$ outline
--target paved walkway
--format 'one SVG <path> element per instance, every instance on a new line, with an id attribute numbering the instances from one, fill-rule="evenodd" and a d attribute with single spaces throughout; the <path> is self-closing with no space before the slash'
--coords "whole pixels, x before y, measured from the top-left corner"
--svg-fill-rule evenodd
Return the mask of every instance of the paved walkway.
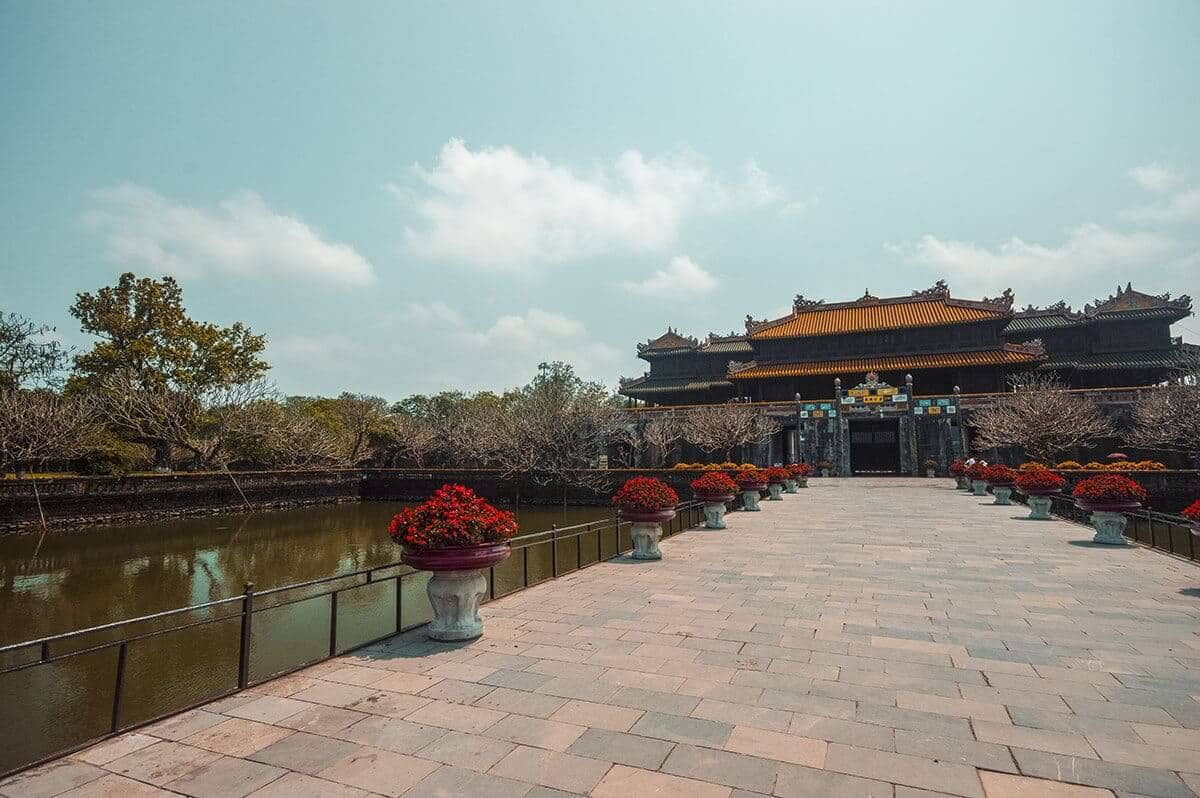
<path id="1" fill-rule="evenodd" d="M 813 480 L 811 488 L 753 514 L 732 514 L 727 532 L 688 532 L 664 543 L 662 563 L 607 563 L 489 604 L 485 638 L 462 647 L 432 645 L 413 632 L 121 737 L 0 784 L 4 796 L 281 796 L 598 796 L 604 798 L 740 796 L 1011 797 L 1194 796 L 1200 788 L 1200 568 L 1147 549 L 1092 547 L 1087 529 L 1066 523 L 1021 521 L 1025 508 L 987 506 L 940 480 Z"/>

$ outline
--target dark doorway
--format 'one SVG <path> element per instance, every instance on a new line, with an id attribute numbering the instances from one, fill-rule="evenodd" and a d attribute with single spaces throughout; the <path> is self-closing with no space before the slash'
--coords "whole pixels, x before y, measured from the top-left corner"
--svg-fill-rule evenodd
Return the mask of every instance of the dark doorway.
<path id="1" fill-rule="evenodd" d="M 850 453 L 851 469 L 853 473 L 896 473 L 900 472 L 899 429 L 899 419 L 855 419 L 850 421 Z"/>

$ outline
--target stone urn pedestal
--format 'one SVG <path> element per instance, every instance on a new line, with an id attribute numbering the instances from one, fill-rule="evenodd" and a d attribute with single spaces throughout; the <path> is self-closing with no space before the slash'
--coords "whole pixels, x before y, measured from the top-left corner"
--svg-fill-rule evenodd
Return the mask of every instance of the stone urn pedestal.
<path id="1" fill-rule="evenodd" d="M 796 494 L 798 490 L 797 480 L 793 478 L 785 481 L 784 485 L 786 493 L 791 494 Z"/>
<path id="2" fill-rule="evenodd" d="M 987 483 L 982 480 L 971 480 L 970 485 L 972 491 L 972 495 L 977 496 L 985 496 L 986 494 Z"/>
<path id="3" fill-rule="evenodd" d="M 1092 512 L 1091 522 L 1096 531 L 1093 542 L 1101 544 L 1122 546 L 1127 545 L 1123 533 L 1128 523 L 1126 513 L 1140 508 L 1140 502 L 1100 502 L 1083 499 L 1076 499 L 1076 506 L 1084 510 Z"/>
<path id="4" fill-rule="evenodd" d="M 935 469 L 926 469 L 925 473 L 927 478 L 935 478 L 937 474 Z"/>
<path id="5" fill-rule="evenodd" d="M 966 477 L 961 475 L 956 477 L 957 485 L 956 484 L 957 489 L 962 490 L 970 490 L 971 486 L 971 481 Z"/>
<path id="6" fill-rule="evenodd" d="M 657 510 L 644 510 L 628 508 L 619 508 L 620 518 L 632 522 L 631 537 L 634 548 L 630 555 L 635 560 L 661 560 L 662 554 L 658 544 L 661 539 L 661 523 L 672 519 L 677 512 L 672 508 L 664 508 Z"/>
<path id="7" fill-rule="evenodd" d="M 438 641 L 464 641 L 480 637 L 484 629 L 479 613 L 479 606 L 488 589 L 487 569 L 510 557 L 511 549 L 508 543 L 487 543 L 474 546 L 421 549 L 404 547 L 400 561 L 418 570 L 431 571 L 432 575 L 427 585 L 427 594 L 435 615 L 424 631 L 429 638 Z"/>
<path id="8" fill-rule="evenodd" d="M 993 504 L 1006 506 L 1011 504 L 1011 498 L 1013 487 L 1011 483 L 1009 484 L 991 484 L 994 499 Z"/>
<path id="9" fill-rule="evenodd" d="M 705 529 L 726 529 L 726 524 L 725 520 L 726 504 L 734 498 L 734 494 L 704 495 L 697 494 L 696 499 L 704 503 L 705 523 Z"/>
<path id="10" fill-rule="evenodd" d="M 760 495 L 760 491 L 767 486 L 752 486 L 743 488 L 742 492 L 743 502 L 743 509 L 746 511 L 760 511 L 759 501 Z"/>
<path id="11" fill-rule="evenodd" d="M 1052 499 L 1053 493 L 1028 493 L 1027 503 L 1030 510 L 1029 520 L 1052 520 L 1050 512 L 1052 504 Z"/>
<path id="12" fill-rule="evenodd" d="M 772 482 L 768 484 L 769 500 L 772 501 L 781 501 L 784 487 L 784 484 L 780 482 Z"/>

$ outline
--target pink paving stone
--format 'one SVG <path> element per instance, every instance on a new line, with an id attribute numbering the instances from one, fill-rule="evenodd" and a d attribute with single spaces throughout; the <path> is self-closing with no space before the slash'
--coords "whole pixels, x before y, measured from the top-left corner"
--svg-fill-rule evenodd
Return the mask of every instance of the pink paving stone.
<path id="1" fill-rule="evenodd" d="M 728 798 L 732 792 L 730 787 L 619 765 L 615 765 L 591 793 L 594 798 L 632 798 L 636 796 L 653 796 L 657 798 Z"/>
<path id="2" fill-rule="evenodd" d="M 388 796 L 398 796 L 440 767 L 437 763 L 394 752 L 368 748 L 363 749 L 315 774 L 320 778 Z"/>
<path id="3" fill-rule="evenodd" d="M 980 778 L 987 798 L 1112 798 L 1113 793 L 1106 789 L 1068 784 L 1026 777 L 980 770 Z"/>
<path id="4" fill-rule="evenodd" d="M 204 730 L 182 741 L 189 745 L 234 757 L 245 757 L 287 736 L 292 733 L 290 729 L 238 718 L 231 718 L 222 723 Z"/>

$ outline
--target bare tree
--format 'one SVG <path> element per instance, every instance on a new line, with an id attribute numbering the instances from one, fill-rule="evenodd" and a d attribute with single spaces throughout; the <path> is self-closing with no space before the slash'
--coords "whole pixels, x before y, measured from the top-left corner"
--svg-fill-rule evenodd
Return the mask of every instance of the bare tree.
<path id="1" fill-rule="evenodd" d="M 430 421 L 401 413 L 393 413 L 384 420 L 384 429 L 381 435 L 387 442 L 388 449 L 394 458 L 413 463 L 416 467 L 422 467 L 427 459 L 435 450 L 439 441 L 438 431 Z"/>
<path id="2" fill-rule="evenodd" d="M 54 327 L 41 325 L 21 315 L 0 311 L 0 390 L 14 391 L 22 387 L 37 387 L 58 385 L 60 373 L 67 367 L 70 352 L 64 349 L 54 334 Z"/>
<path id="3" fill-rule="evenodd" d="M 683 422 L 682 437 L 705 453 L 722 452 L 725 460 L 729 460 L 735 448 L 762 439 L 769 423 L 760 411 L 748 405 L 728 404 L 698 407 L 688 411 Z"/>
<path id="4" fill-rule="evenodd" d="M 1125 437 L 1126 442 L 1136 447 L 1181 452 L 1194 458 L 1200 455 L 1200 354 L 1189 350 L 1188 356 L 1170 384 L 1142 392 L 1133 410 L 1133 427 Z"/>
<path id="5" fill-rule="evenodd" d="M 1071 392 L 1052 375 L 1032 373 L 1011 378 L 1013 391 L 1004 395 L 993 404 L 974 412 L 968 422 L 977 432 L 976 445 L 978 449 L 1020 447 L 1029 456 L 1042 462 L 1053 462 L 1059 455 L 1115 433 L 1113 425 L 1092 400 L 1083 395 Z"/>
<path id="6" fill-rule="evenodd" d="M 234 446 L 245 448 L 255 437 L 260 437 L 274 392 L 271 384 L 261 379 L 239 384 L 220 386 L 201 391 L 183 390 L 166 385 L 135 381 L 120 375 L 112 375 L 101 382 L 99 394 L 100 409 L 105 421 L 134 441 L 161 443 L 189 452 L 197 465 L 206 468 L 225 464 Z"/>
<path id="7" fill-rule="evenodd" d="M 388 411 L 387 401 L 379 397 L 362 394 L 342 393 L 334 403 L 334 408 L 343 423 L 350 442 L 350 448 L 346 456 L 347 463 L 354 466 L 369 455 L 369 436 L 383 428 Z"/>
<path id="8" fill-rule="evenodd" d="M 94 402 L 88 397 L 64 397 L 48 391 L 0 390 L 0 466 L 11 466 L 21 476 L 27 468 L 40 466 L 51 460 L 66 460 L 82 454 L 87 448 L 88 442 L 97 429 L 97 419 Z"/>
<path id="9" fill-rule="evenodd" d="M 670 457 L 684 433 L 683 425 L 674 415 L 660 415 L 650 420 L 641 430 L 641 437 L 645 445 L 651 448 L 654 464 L 661 466 Z"/>
<path id="10" fill-rule="evenodd" d="M 283 469 L 293 469 L 332 466 L 342 464 L 345 452 L 345 441 L 341 435 L 320 419 L 306 412 L 304 408 L 291 405 L 275 405 L 267 420 L 263 437 L 259 444 L 259 450 L 270 465 Z"/>

